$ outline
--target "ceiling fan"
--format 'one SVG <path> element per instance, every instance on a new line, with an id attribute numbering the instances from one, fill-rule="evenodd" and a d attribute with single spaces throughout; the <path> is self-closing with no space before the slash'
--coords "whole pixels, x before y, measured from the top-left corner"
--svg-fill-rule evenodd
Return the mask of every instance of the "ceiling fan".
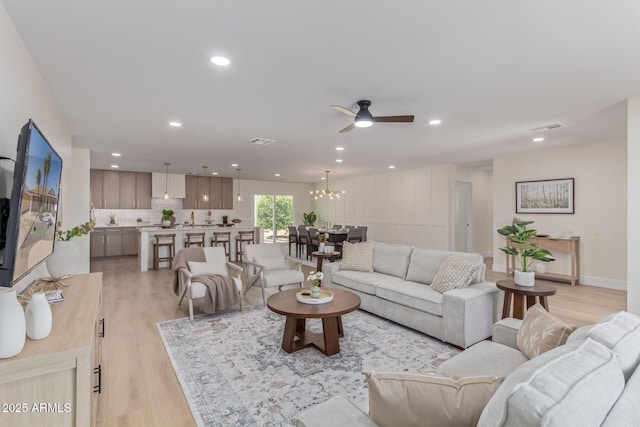
<path id="1" fill-rule="evenodd" d="M 339 133 L 347 132 L 351 130 L 355 127 L 370 127 L 375 122 L 414 122 L 414 115 L 384 116 L 375 117 L 370 113 L 369 108 L 371 101 L 367 100 L 361 100 L 356 103 L 360 107 L 359 112 L 355 113 L 344 107 L 337 105 L 331 105 L 331 107 L 338 111 L 355 118 L 354 123 L 340 130 Z"/>

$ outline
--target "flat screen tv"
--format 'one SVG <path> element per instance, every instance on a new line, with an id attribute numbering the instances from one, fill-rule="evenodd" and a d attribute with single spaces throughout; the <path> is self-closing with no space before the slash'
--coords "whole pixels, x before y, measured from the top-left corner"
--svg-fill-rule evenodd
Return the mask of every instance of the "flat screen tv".
<path id="1" fill-rule="evenodd" d="M 18 140 L 11 197 L 9 204 L 9 214 L 6 223 L 6 241 L 0 257 L 0 286 L 11 286 L 44 260 L 53 252 L 56 229 L 62 167 L 62 159 L 43 135 L 33 121 L 29 120 L 21 129 Z"/>

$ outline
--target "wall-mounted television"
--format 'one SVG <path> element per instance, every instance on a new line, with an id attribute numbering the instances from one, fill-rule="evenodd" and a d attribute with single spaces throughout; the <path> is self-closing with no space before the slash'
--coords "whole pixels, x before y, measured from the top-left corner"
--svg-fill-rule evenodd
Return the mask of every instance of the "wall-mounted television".
<path id="1" fill-rule="evenodd" d="M 11 286 L 48 257 L 53 251 L 56 230 L 62 168 L 62 159 L 40 131 L 32 119 L 21 128 L 18 141 L 8 218 L 3 224 L 6 237 L 5 245 L 0 254 L 0 286 Z"/>

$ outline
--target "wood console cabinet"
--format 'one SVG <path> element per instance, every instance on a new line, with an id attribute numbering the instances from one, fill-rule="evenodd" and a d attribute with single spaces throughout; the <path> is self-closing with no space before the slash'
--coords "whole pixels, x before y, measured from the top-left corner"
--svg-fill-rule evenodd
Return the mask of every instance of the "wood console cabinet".
<path id="1" fill-rule="evenodd" d="M 96 419 L 97 401 L 102 385 L 101 341 L 104 334 L 104 321 L 101 310 L 102 272 L 74 276 L 64 281 L 70 286 L 63 289 L 64 302 L 52 304 L 53 323 L 50 335 L 42 340 L 34 341 L 27 338 L 23 351 L 13 358 L 0 360 L 0 410 L 0 424 L 8 426 L 75 426 L 82 427 L 95 425 Z"/>
<path id="2" fill-rule="evenodd" d="M 556 252 L 569 252 L 571 264 L 569 274 L 549 273 L 551 272 L 540 273 L 536 272 L 536 277 L 546 278 L 553 280 L 560 280 L 569 281 L 572 286 L 579 283 L 580 275 L 580 237 L 557 238 L 536 236 L 531 238 L 531 241 L 537 243 L 540 249 L 548 249 L 554 256 Z M 513 255 L 507 255 L 507 274 L 513 274 L 515 267 L 515 260 Z M 515 247 L 513 243 L 508 242 L 507 245 Z"/>

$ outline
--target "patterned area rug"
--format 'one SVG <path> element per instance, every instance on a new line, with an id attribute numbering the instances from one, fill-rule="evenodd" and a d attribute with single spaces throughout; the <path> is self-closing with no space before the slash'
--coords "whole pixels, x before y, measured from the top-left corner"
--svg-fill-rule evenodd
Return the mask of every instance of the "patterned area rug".
<path id="1" fill-rule="evenodd" d="M 281 348 L 284 318 L 261 306 L 252 306 L 241 311 L 229 310 L 212 315 L 200 315 L 192 322 L 187 318 L 158 323 L 159 330 L 196 422 L 200 426 L 292 426 L 298 413 L 337 394 L 341 394 L 358 403 L 369 396 L 364 372 L 372 370 L 425 372 L 432 371 L 441 363 L 460 351 L 455 348 L 417 332 L 359 310 L 343 316 L 345 336 L 339 340 L 341 353 L 328 357 L 311 347 L 288 355 Z M 321 320 L 309 319 L 306 327 L 315 331 L 321 331 Z"/>

